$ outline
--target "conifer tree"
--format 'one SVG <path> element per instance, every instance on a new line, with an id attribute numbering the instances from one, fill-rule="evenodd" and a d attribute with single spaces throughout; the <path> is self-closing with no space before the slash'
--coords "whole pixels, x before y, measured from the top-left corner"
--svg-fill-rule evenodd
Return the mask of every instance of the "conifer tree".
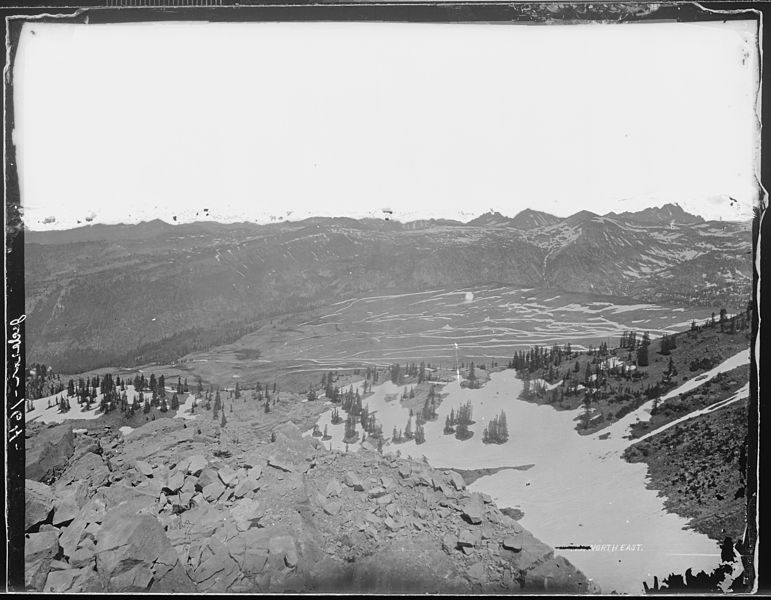
<path id="1" fill-rule="evenodd" d="M 451 434 L 455 432 L 452 422 L 451 418 L 449 415 L 446 417 L 445 426 L 443 432 L 445 434 Z"/>
<path id="2" fill-rule="evenodd" d="M 354 441 L 358 438 L 356 431 L 356 423 L 353 414 L 349 413 L 345 425 L 345 433 L 344 440 L 347 443 Z"/>
<path id="3" fill-rule="evenodd" d="M 415 435 L 415 444 L 421 444 L 425 442 L 425 434 L 423 425 L 419 424 L 416 428 Z"/>
<path id="4" fill-rule="evenodd" d="M 649 366 L 648 346 L 642 343 L 637 350 L 637 364 L 641 367 L 645 367 Z"/>

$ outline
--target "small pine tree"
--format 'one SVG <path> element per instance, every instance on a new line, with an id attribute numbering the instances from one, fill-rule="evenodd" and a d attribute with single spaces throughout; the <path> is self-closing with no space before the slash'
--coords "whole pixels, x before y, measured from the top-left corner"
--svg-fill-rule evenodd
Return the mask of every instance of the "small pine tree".
<path id="1" fill-rule="evenodd" d="M 425 442 L 425 435 L 424 428 L 422 424 L 421 424 L 416 427 L 415 438 L 415 443 L 417 444 L 421 444 Z"/>
<path id="2" fill-rule="evenodd" d="M 637 353 L 637 364 L 641 367 L 645 367 L 649 366 L 648 346 L 644 344 L 638 348 Z"/>
<path id="3" fill-rule="evenodd" d="M 413 439 L 414 435 L 412 431 L 412 422 L 411 415 L 409 419 L 408 417 L 408 422 L 404 432 L 404 436 L 409 440 L 409 439 Z"/>
<path id="4" fill-rule="evenodd" d="M 451 418 L 449 415 L 446 417 L 445 426 L 443 432 L 445 434 L 451 434 L 455 432 L 452 422 Z"/>

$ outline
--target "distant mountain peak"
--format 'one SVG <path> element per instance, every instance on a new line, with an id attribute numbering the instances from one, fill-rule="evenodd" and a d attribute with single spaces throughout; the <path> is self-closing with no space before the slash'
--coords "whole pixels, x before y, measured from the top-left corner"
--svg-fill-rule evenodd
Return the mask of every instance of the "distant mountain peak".
<path id="1" fill-rule="evenodd" d="M 511 219 L 503 215 L 499 212 L 492 210 L 483 214 L 468 222 L 467 225 L 476 226 L 485 226 L 508 225 L 511 223 Z"/>
<path id="2" fill-rule="evenodd" d="M 564 222 L 570 225 L 577 225 L 594 219 L 600 216 L 588 210 L 582 210 L 564 219 Z"/>
<path id="3" fill-rule="evenodd" d="M 635 212 L 627 212 L 621 213 L 617 216 L 622 219 L 635 222 L 647 224 L 669 224 L 673 223 L 686 224 L 697 224 L 706 222 L 702 217 L 688 213 L 678 203 L 667 203 L 659 207 L 651 207 Z"/>
<path id="4" fill-rule="evenodd" d="M 523 230 L 553 225 L 559 222 L 559 218 L 551 214 L 527 208 L 519 212 L 511 221 L 512 226 Z"/>

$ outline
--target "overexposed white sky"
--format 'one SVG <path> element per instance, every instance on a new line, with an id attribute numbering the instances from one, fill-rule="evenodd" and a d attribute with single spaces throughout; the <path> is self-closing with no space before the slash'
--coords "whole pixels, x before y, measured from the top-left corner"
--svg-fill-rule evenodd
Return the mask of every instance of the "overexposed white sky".
<path id="1" fill-rule="evenodd" d="M 172 220 L 268 221 L 281 217 L 296 220 L 311 215 L 382 216 L 386 207 L 400 220 L 437 217 L 465 220 L 492 209 L 511 216 L 527 207 L 563 216 L 585 209 L 600 213 L 640 209 L 672 201 L 706 218 L 745 219 L 757 200 L 758 126 L 755 113 L 758 75 L 755 22 L 683 23 L 530 26 L 507 24 L 301 23 L 153 23 L 105 25 L 26 23 L 14 66 L 15 131 L 25 222 L 30 229 L 70 228 L 81 224 Z"/>

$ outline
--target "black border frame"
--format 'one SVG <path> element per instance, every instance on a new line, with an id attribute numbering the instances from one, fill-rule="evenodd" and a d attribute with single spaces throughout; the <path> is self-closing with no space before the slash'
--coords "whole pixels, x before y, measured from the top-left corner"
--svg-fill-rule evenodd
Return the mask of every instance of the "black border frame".
<path id="1" fill-rule="evenodd" d="M 610 2 L 602 0 L 581 0 L 570 2 L 489 2 L 485 1 L 385 2 L 322 0 L 314 2 L 291 0 L 279 3 L 254 0 L 83 0 L 73 5 L 68 2 L 23 0 L 10 7 L 0 7 L 7 52 L 3 52 L 4 82 L 4 104 L 5 276 L 3 284 L 5 296 L 6 360 L 5 460 L 2 467 L 5 476 L 7 509 L 3 518 L 7 555 L 3 565 L 7 591 L 24 591 L 24 402 L 24 234 L 15 153 L 11 135 L 13 122 L 12 76 L 6 69 L 13 63 L 21 26 L 26 18 L 38 18 L 45 21 L 103 23 L 183 20 L 220 22 L 231 21 L 373 21 L 415 22 L 525 22 L 537 24 L 566 24 L 591 21 L 620 23 L 666 21 L 684 22 L 746 19 L 752 16 L 738 11 L 754 11 L 759 21 L 762 97 L 771 98 L 771 80 L 762 80 L 762 55 L 769 50 L 771 14 L 771 3 L 760 1 L 685 2 L 678 0 L 654 4 L 648 1 L 630 2 Z M 769 297 L 768 281 L 759 279 L 760 235 L 768 233 L 769 225 L 759 209 L 753 223 L 753 305 L 750 386 L 749 435 L 747 484 L 748 496 L 748 536 L 750 547 L 755 548 L 758 569 L 754 574 L 758 591 L 771 591 L 771 575 L 760 568 L 762 555 L 756 541 L 768 527 L 757 507 L 757 496 L 768 489 L 768 448 L 759 442 L 770 437 L 768 409 L 759 399 L 758 374 L 765 383 L 770 369 L 761 368 L 756 355 L 756 342 L 768 346 L 769 331 L 759 331 L 760 297 Z M 768 190 L 771 179 L 771 127 L 761 131 L 761 185 Z M 771 122 L 771 100 L 761 106 L 761 121 Z M 45 15 L 73 15 L 64 19 Z M 163 2 L 183 6 L 159 6 Z M 21 377 L 14 378 L 15 369 Z"/>

